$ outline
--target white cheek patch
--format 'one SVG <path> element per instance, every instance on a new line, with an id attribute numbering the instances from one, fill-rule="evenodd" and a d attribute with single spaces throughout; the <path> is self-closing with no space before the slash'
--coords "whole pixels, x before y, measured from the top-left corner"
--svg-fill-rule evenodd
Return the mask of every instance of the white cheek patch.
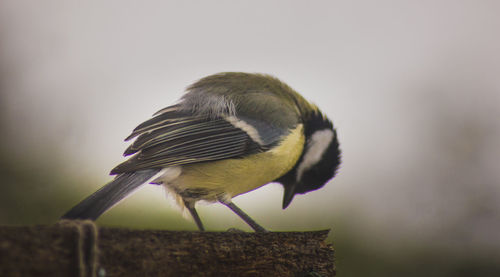
<path id="1" fill-rule="evenodd" d="M 311 168 L 318 163 L 321 159 L 323 154 L 326 150 L 334 138 L 334 134 L 332 130 L 328 129 L 318 131 L 314 132 L 307 144 L 303 160 L 301 162 L 298 167 L 297 172 L 297 182 L 301 180 L 303 173 L 307 170 Z"/>

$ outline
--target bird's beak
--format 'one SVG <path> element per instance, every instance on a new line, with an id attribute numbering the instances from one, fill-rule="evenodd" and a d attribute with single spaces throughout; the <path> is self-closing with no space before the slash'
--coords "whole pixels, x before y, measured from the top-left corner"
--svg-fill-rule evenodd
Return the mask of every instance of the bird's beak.
<path id="1" fill-rule="evenodd" d="M 294 184 L 290 186 L 285 186 L 284 189 L 283 205 L 282 208 L 285 209 L 287 208 L 293 199 L 294 197 L 297 185 L 298 184 Z"/>

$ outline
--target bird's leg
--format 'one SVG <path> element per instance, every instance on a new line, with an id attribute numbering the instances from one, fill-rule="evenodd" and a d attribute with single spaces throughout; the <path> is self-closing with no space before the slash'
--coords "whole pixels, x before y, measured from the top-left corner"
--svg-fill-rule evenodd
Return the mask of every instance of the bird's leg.
<path id="1" fill-rule="evenodd" d="M 195 208 L 195 203 L 193 202 L 185 202 L 185 206 L 189 211 L 195 222 L 197 226 L 200 231 L 205 231 L 205 229 L 199 216 Z"/>
<path id="2" fill-rule="evenodd" d="M 218 201 L 223 204 L 233 211 L 235 213 L 248 224 L 251 228 L 255 230 L 255 232 L 267 232 L 267 230 L 265 229 L 257 223 L 249 216 L 242 210 L 229 200 L 230 201 L 225 200 L 227 201 Z"/>

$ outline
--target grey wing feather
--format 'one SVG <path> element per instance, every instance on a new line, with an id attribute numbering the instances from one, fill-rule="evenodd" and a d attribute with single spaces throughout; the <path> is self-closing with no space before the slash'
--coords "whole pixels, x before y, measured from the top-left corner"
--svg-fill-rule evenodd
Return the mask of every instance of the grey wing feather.
<path id="1" fill-rule="evenodd" d="M 119 174 L 115 179 L 82 201 L 61 217 L 61 219 L 88 219 L 95 220 L 103 213 L 114 205 L 116 204 L 139 187 L 144 184 L 160 171 L 157 169 L 148 169 L 130 173 Z"/>
<path id="2" fill-rule="evenodd" d="M 138 126 L 127 139 L 137 137 L 130 147 L 125 151 L 124 155 L 134 155 L 128 160 L 114 168 L 110 173 L 117 174 L 151 168 L 158 168 L 231 158 L 236 158 L 266 150 L 268 145 L 261 145 L 255 141 L 243 130 L 235 126 L 223 118 L 213 118 L 205 116 L 198 116 L 172 106 L 165 109 L 153 118 Z"/>
<path id="3" fill-rule="evenodd" d="M 282 137 L 287 135 L 289 133 L 289 129 L 281 128 L 272 124 L 260 120 L 256 120 L 250 117 L 246 116 L 239 116 L 238 118 L 243 121 L 249 124 L 256 129 L 262 142 L 267 146 L 273 146 L 279 142 L 280 142 Z"/>

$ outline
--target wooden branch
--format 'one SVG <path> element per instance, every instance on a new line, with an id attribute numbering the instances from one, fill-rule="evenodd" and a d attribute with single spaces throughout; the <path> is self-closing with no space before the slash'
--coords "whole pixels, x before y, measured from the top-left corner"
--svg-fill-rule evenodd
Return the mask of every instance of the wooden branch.
<path id="1" fill-rule="evenodd" d="M 97 228 L 91 221 L 64 221 L 59 224 L 51 226 L 26 226 L 20 227 L 0 226 L 0 276 L 335 276 L 334 249 L 324 242 L 329 231 L 252 233 L 238 232 L 202 232 L 143 230 L 133 230 L 117 228 Z"/>

